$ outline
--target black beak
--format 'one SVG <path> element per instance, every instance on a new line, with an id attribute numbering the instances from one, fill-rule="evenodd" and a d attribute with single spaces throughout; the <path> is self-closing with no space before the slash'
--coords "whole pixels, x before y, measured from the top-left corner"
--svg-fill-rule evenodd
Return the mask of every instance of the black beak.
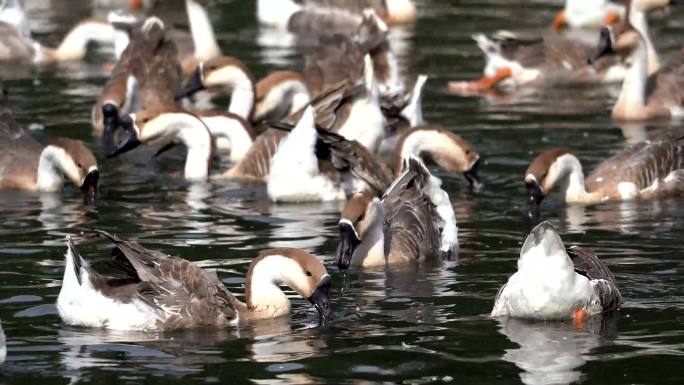
<path id="1" fill-rule="evenodd" d="M 89 172 L 86 176 L 82 185 L 80 188 L 83 193 L 83 198 L 84 204 L 89 205 L 94 204 L 97 197 L 97 188 L 99 177 L 99 170 L 94 170 Z"/>
<path id="2" fill-rule="evenodd" d="M 669 5 L 684 5 L 684 0 L 670 0 Z"/>
<path id="3" fill-rule="evenodd" d="M 603 56 L 614 52 L 612 45 L 611 38 L 611 34 L 608 28 L 605 27 L 601 28 L 599 40 L 596 51 L 592 54 L 588 60 L 588 64 L 593 65 L 597 60 Z"/>
<path id="4" fill-rule="evenodd" d="M 176 101 L 192 95 L 197 92 L 205 89 L 203 82 L 202 75 L 202 71 L 200 66 L 198 66 L 191 77 L 190 77 L 181 90 L 176 93 L 175 98 Z"/>
<path id="5" fill-rule="evenodd" d="M 532 217 L 538 215 L 539 206 L 541 202 L 544 198 L 543 192 L 537 183 L 531 182 L 527 182 L 526 186 L 528 190 L 529 198 L 528 205 L 529 203 L 529 209 L 528 214 Z"/>
<path id="6" fill-rule="evenodd" d="M 120 141 L 116 144 L 112 144 L 112 148 L 106 155 L 107 158 L 111 158 L 117 156 L 121 154 L 129 151 L 135 148 L 141 144 L 137 137 L 137 135 L 133 126 L 133 121 L 128 114 L 120 119 L 120 124 L 123 129 L 123 133 Z"/>
<path id="7" fill-rule="evenodd" d="M 313 304 L 314 308 L 318 311 L 324 325 L 329 318 L 331 313 L 331 309 L 329 299 L 329 290 L 331 286 L 331 280 L 329 275 L 325 275 L 320 281 L 312 294 L 309 298 L 309 301 Z"/>
<path id="8" fill-rule="evenodd" d="M 472 189 L 476 192 L 482 191 L 483 185 L 479 177 L 478 172 L 481 162 L 479 158 L 471 167 L 469 170 L 464 173 L 465 178 L 467 179 Z"/>
<path id="9" fill-rule="evenodd" d="M 114 139 L 115 133 L 119 126 L 119 118 L 118 109 L 115 105 L 108 103 L 102 106 L 103 122 L 103 132 L 101 140 L 105 153 L 105 155 L 113 152 L 115 148 Z"/>
<path id="10" fill-rule="evenodd" d="M 338 266 L 340 270 L 345 270 L 349 268 L 352 258 L 354 250 L 360 245 L 361 241 L 357 236 L 354 227 L 349 223 L 343 222 L 339 224 L 340 240 L 338 251 Z"/>

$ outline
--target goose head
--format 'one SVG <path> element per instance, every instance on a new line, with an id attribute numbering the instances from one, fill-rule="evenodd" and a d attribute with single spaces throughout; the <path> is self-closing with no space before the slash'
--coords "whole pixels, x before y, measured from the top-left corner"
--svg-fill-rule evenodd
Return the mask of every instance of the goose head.
<path id="1" fill-rule="evenodd" d="M 331 279 L 324 266 L 316 257 L 301 249 L 287 248 L 277 248 L 265 251 L 253 260 L 248 271 L 246 283 L 247 304 L 250 309 L 258 311 L 261 305 L 268 305 L 268 286 L 274 284 L 285 284 L 294 290 L 304 298 L 310 301 L 324 321 L 330 316 L 331 310 L 329 299 L 329 291 L 331 284 Z"/>
<path id="2" fill-rule="evenodd" d="M 347 203 L 343 209 L 339 223 L 340 241 L 338 248 L 338 267 L 342 270 L 349 268 L 356 248 L 362 243 L 368 234 L 382 219 L 384 215 L 382 205 L 380 200 L 369 193 L 356 193 Z"/>
<path id="3" fill-rule="evenodd" d="M 639 46 L 643 42 L 643 38 L 639 32 L 632 26 L 628 23 L 620 25 L 601 28 L 597 48 L 588 60 L 588 64 L 594 64 L 597 60 L 606 55 L 615 54 L 625 57 L 630 56 Z"/>
<path id="4" fill-rule="evenodd" d="M 544 199 L 563 175 L 562 164 L 558 161 L 567 155 L 572 156 L 567 149 L 561 148 L 556 148 L 545 151 L 536 157 L 529 166 L 525 174 L 524 181 L 529 194 L 529 202 L 532 207 L 538 207 L 539 203 Z"/>
<path id="5" fill-rule="evenodd" d="M 93 154 L 81 141 L 64 138 L 56 138 L 48 143 L 48 147 L 52 147 L 58 149 L 59 156 L 57 161 L 57 165 L 64 175 L 80 188 L 84 195 L 84 202 L 91 203 L 95 200 L 97 193 L 97 188 L 99 177 L 99 172 L 97 162 Z"/>
<path id="6" fill-rule="evenodd" d="M 162 147 L 168 145 L 176 140 L 173 132 L 171 128 L 176 120 L 174 114 L 184 114 L 184 111 L 176 108 L 162 108 L 158 109 L 149 109 L 125 115 L 120 118 L 120 127 L 124 130 L 118 142 L 107 155 L 108 159 L 132 150 L 142 144 L 153 146 L 158 145 Z"/>
<path id="7" fill-rule="evenodd" d="M 253 87 L 253 82 L 251 74 L 245 65 L 239 60 L 233 57 L 219 56 L 206 61 L 200 62 L 191 76 L 180 91 L 176 95 L 177 100 L 190 96 L 200 91 L 207 89 L 224 89 L 227 87 L 231 89 L 241 84 L 248 83 Z"/>

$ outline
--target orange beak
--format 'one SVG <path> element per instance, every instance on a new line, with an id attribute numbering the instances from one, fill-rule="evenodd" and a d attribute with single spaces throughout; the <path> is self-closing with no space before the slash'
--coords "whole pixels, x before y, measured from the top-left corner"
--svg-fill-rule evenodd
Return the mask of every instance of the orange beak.
<path id="1" fill-rule="evenodd" d="M 503 68 L 498 70 L 494 76 L 490 77 L 483 77 L 476 81 L 453 81 L 448 83 L 448 88 L 451 93 L 462 93 L 482 91 L 493 88 L 496 84 L 509 77 L 512 76 L 512 70 L 509 68 Z"/>
<path id="2" fill-rule="evenodd" d="M 620 15 L 618 12 L 612 11 L 607 13 L 604 19 L 604 26 L 608 26 L 616 24 L 620 21 Z"/>
<path id="3" fill-rule="evenodd" d="M 566 16 L 564 11 L 559 11 L 554 18 L 554 19 L 552 23 L 552 28 L 559 32 L 561 32 L 564 28 L 566 21 Z"/>

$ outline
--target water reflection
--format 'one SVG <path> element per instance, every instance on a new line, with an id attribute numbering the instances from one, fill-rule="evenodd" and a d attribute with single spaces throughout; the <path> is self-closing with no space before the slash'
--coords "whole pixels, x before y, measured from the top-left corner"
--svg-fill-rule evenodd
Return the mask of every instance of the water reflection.
<path id="1" fill-rule="evenodd" d="M 561 323 L 544 323 L 508 318 L 498 320 L 500 327 L 499 331 L 511 341 L 519 345 L 519 348 L 507 349 L 502 358 L 506 361 L 513 363 L 524 371 L 520 375 L 521 381 L 526 385 L 549 384 L 568 384 L 576 382 L 581 379 L 583 374 L 580 369 L 589 359 L 586 354 L 605 343 L 604 337 L 611 336 L 615 333 L 616 316 L 609 316 L 602 319 L 598 317 L 591 317 L 584 329 L 576 330 L 576 325 Z"/>

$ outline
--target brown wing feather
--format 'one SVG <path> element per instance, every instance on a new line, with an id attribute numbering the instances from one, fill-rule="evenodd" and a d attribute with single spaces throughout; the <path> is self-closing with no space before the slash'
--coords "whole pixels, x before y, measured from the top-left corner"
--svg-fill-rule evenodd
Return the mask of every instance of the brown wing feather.
<path id="1" fill-rule="evenodd" d="M 615 309 L 621 305 L 623 300 L 613 275 L 605 264 L 597 258 L 595 250 L 576 246 L 573 246 L 567 251 L 575 267 L 576 272 L 587 277 L 591 281 L 593 286 L 599 297 L 604 311 Z"/>
<path id="2" fill-rule="evenodd" d="M 34 182 L 37 174 L 37 168 L 39 159 L 43 146 L 34 139 L 21 127 L 17 123 L 11 110 L 0 107 L 0 187 L 21 187 L 30 182 Z"/>

